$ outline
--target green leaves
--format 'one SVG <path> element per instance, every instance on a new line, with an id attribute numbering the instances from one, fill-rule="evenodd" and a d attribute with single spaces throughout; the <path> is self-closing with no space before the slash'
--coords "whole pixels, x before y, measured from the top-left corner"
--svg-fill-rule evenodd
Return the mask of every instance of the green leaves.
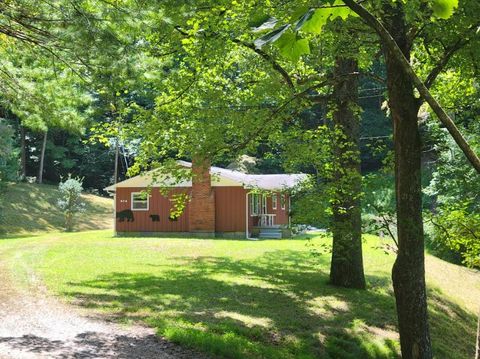
<path id="1" fill-rule="evenodd" d="M 350 16 L 354 17 L 358 17 L 358 15 L 348 7 L 346 6 L 342 0 L 337 0 L 332 4 L 333 8 L 331 10 L 331 19 L 333 20 L 339 17 L 343 20 L 345 20 Z"/>
<path id="2" fill-rule="evenodd" d="M 329 8 L 322 8 L 314 10 L 310 10 L 298 21 L 296 29 L 309 33 L 320 34 L 323 28 L 326 24 L 329 18 L 332 14 L 332 10 Z M 310 14 L 309 18 L 304 21 L 305 15 L 309 15 Z"/>
<path id="3" fill-rule="evenodd" d="M 320 34 L 324 26 L 327 24 L 328 20 L 333 20 L 337 18 L 341 18 L 342 20 L 346 20 L 350 16 L 357 17 L 358 15 L 349 8 L 340 0 L 336 0 L 332 5 L 332 7 L 324 7 L 316 9 L 315 10 L 311 9 L 301 17 L 297 23 L 296 28 L 297 31 L 300 30 L 304 32 L 316 34 Z"/>
<path id="4" fill-rule="evenodd" d="M 309 9 L 309 10 L 305 12 L 301 15 L 299 19 L 295 24 L 295 31 L 297 31 L 301 29 L 305 24 L 307 22 L 311 19 L 315 12 L 315 10 L 313 9 Z"/>
<path id="5" fill-rule="evenodd" d="M 298 39 L 296 34 L 292 33 L 286 33 L 280 37 L 276 45 L 278 46 L 281 54 L 285 57 L 293 61 L 298 61 L 301 56 L 305 54 L 310 54 L 309 41 L 306 39 Z"/>
<path id="6" fill-rule="evenodd" d="M 454 10 L 458 7 L 458 4 L 459 0 L 432 0 L 432 5 L 431 5 L 434 15 L 439 18 L 446 19 L 450 18 L 453 14 Z"/>
<path id="7" fill-rule="evenodd" d="M 289 29 L 290 25 L 291 24 L 286 24 L 275 30 L 259 38 L 254 41 L 254 44 L 256 48 L 261 48 L 267 44 L 270 44 L 276 41 Z"/>
<path id="8" fill-rule="evenodd" d="M 310 53 L 309 43 L 307 39 L 299 38 L 296 34 L 291 32 L 286 32 L 290 28 L 290 24 L 286 24 L 279 28 L 254 41 L 255 48 L 261 48 L 265 45 L 275 43 L 279 48 L 281 54 L 285 57 L 293 61 L 298 61 L 302 55 Z"/>
<path id="9" fill-rule="evenodd" d="M 331 5 L 327 5 L 316 9 L 309 9 L 300 16 L 294 24 L 294 32 L 286 32 L 291 28 L 291 24 L 286 24 L 270 32 L 254 41 L 255 47 L 260 48 L 266 45 L 275 43 L 279 48 L 281 54 L 285 57 L 296 62 L 303 55 L 310 54 L 309 40 L 299 37 L 298 32 L 317 34 L 321 33 L 325 25 L 331 20 L 338 18 L 345 20 L 350 16 L 358 16 L 344 4 L 342 0 L 335 0 Z M 264 23 L 253 29 L 253 33 L 266 29 L 270 28 L 277 23 L 277 19 L 269 18 Z"/>
<path id="10" fill-rule="evenodd" d="M 290 24 L 286 24 L 275 30 L 261 37 L 254 41 L 255 48 L 261 48 L 265 45 L 275 43 L 279 48 L 281 54 L 285 57 L 293 61 L 298 61 L 301 56 L 305 54 L 309 54 L 310 52 L 309 44 L 308 40 L 300 38 L 294 33 L 286 31 L 292 26 Z"/>

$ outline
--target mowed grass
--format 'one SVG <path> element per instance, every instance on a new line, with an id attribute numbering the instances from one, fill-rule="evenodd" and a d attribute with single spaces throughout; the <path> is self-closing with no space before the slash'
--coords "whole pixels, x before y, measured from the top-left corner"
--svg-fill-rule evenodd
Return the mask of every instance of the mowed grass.
<path id="1" fill-rule="evenodd" d="M 63 229 L 64 223 L 64 217 L 62 212 L 58 209 L 57 204 L 59 197 L 59 192 L 57 186 L 20 183 L 13 183 L 8 185 L 2 199 L 3 206 L 0 210 L 0 233 L 22 233 L 26 234 L 34 232 L 59 231 Z M 113 203 L 112 199 L 98 196 L 91 194 L 83 194 L 82 198 L 85 204 L 85 212 L 78 215 L 76 230 L 106 229 L 113 226 Z"/>
<path id="2" fill-rule="evenodd" d="M 9 263 L 17 278 L 29 281 L 32 271 L 43 280 L 51 292 L 88 311 L 100 313 L 122 323 L 142 322 L 157 329 L 159 335 L 217 356 L 232 358 L 397 358 L 399 350 L 394 300 L 389 273 L 395 256 L 387 255 L 379 247 L 379 238 L 371 236 L 365 236 L 364 257 L 368 286 L 366 291 L 336 288 L 328 285 L 329 255 L 313 256 L 310 244 L 319 245 L 330 240 L 318 237 L 311 239 L 253 241 L 208 239 L 114 238 L 109 230 L 69 234 L 51 234 L 32 238 L 0 240 L 0 256 Z M 476 311 L 480 304 L 480 286 L 478 273 L 427 256 L 431 333 L 436 358 L 472 358 L 475 349 Z"/>

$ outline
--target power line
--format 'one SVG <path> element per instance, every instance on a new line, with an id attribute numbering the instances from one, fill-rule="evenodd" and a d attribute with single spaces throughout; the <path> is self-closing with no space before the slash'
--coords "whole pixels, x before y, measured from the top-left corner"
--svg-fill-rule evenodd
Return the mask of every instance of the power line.
<path id="1" fill-rule="evenodd" d="M 376 136 L 364 137 L 360 137 L 360 140 L 369 140 L 378 139 L 387 138 L 391 138 L 391 136 L 390 135 L 386 135 L 384 136 Z"/>

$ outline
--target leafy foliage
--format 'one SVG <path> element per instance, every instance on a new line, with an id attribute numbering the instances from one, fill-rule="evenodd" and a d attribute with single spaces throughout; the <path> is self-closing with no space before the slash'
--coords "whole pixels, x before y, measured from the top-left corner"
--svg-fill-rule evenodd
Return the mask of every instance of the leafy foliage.
<path id="1" fill-rule="evenodd" d="M 61 178 L 67 178 L 69 173 L 74 177 L 79 177 L 83 178 L 83 188 L 90 190 L 95 190 L 100 192 L 112 183 L 114 169 L 115 155 L 114 148 L 108 147 L 100 143 L 93 143 L 89 141 L 92 134 L 88 132 L 83 135 L 58 129 L 54 129 L 49 132 L 45 155 L 45 161 L 44 182 L 55 184 L 59 183 Z M 41 136 L 34 132 L 28 131 L 27 148 L 28 146 L 27 161 L 27 176 L 35 176 L 38 172 L 40 150 Z M 132 157 L 127 148 L 122 145 L 120 149 L 119 170 L 119 179 L 125 178 L 125 173 Z"/>
<path id="2" fill-rule="evenodd" d="M 476 212 L 470 212 L 468 203 L 458 203 L 460 204 L 442 206 L 436 215 L 431 217 L 430 220 L 433 225 L 433 235 L 435 239 L 433 243 L 435 251 L 440 251 L 443 246 L 448 248 L 455 252 L 460 254 L 462 258 L 462 263 L 467 266 L 480 268 L 480 214 Z"/>
<path id="3" fill-rule="evenodd" d="M 472 266 L 479 267 L 480 249 L 478 245 L 479 239 L 478 234 L 480 227 L 478 216 L 480 208 L 480 184 L 478 180 L 478 175 L 469 164 L 443 128 L 427 117 L 426 126 L 428 130 L 427 145 L 431 154 L 429 156 L 433 166 L 430 182 L 424 191 L 430 203 L 431 213 L 427 213 L 428 233 L 428 247 L 435 254 L 456 263 Z M 439 98 L 451 108 L 457 124 L 466 135 L 472 147 L 477 153 L 480 149 L 480 124 L 478 120 L 478 89 L 474 82 L 474 70 L 471 64 L 463 56 L 456 59 L 452 68 L 440 75 L 434 90 Z M 471 55 L 470 50 L 465 49 L 467 58 Z M 452 84 L 459 91 L 451 91 Z"/>
<path id="4" fill-rule="evenodd" d="M 452 16 L 454 11 L 458 6 L 458 4 L 459 0 L 433 0 L 432 2 L 431 0 L 431 5 L 434 15 L 438 17 L 443 19 L 447 19 L 451 17 Z"/>
<path id="5" fill-rule="evenodd" d="M 18 151 L 15 145 L 14 132 L 12 126 L 8 125 L 4 119 L 0 119 L 0 186 L 7 181 L 14 181 L 17 177 L 18 164 L 17 161 Z"/>
<path id="6" fill-rule="evenodd" d="M 16 179 L 17 175 L 17 166 L 18 164 L 16 160 L 17 154 L 16 150 L 14 148 L 13 129 L 5 123 L 4 119 L 0 119 L 0 220 L 3 214 L 2 208 L 2 204 L 4 193 L 6 189 L 7 182 Z"/>
<path id="7" fill-rule="evenodd" d="M 83 189 L 82 184 L 82 180 L 78 178 L 73 178 L 69 175 L 65 181 L 61 181 L 58 187 L 61 196 L 58 200 L 57 205 L 63 212 L 65 216 L 65 228 L 68 232 L 72 231 L 75 223 L 75 216 L 84 210 L 85 206 L 80 197 Z"/>

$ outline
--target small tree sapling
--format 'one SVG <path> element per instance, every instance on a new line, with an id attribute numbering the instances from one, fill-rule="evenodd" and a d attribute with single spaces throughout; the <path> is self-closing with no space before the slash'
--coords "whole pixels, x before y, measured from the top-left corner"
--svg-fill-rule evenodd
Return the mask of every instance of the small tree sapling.
<path id="1" fill-rule="evenodd" d="M 64 214 L 65 218 L 65 228 L 68 232 L 72 231 L 75 223 L 76 218 L 76 214 L 84 211 L 85 207 L 85 203 L 81 199 L 81 194 L 83 189 L 82 184 L 82 179 L 78 178 L 74 178 L 69 174 L 68 178 L 64 181 L 62 180 L 59 185 L 60 197 L 57 204 Z"/>

